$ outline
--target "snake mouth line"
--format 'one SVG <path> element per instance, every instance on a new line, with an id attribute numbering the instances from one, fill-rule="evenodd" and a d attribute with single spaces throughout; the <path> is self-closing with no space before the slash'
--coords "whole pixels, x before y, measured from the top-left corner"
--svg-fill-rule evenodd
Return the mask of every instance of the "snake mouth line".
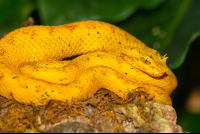
<path id="1" fill-rule="evenodd" d="M 140 70 L 143 72 L 154 79 L 158 79 L 156 80 L 162 79 L 169 76 L 166 72 L 161 76 L 160 77 L 156 77 L 144 72 L 145 71 Z"/>
<path id="2" fill-rule="evenodd" d="M 84 54 L 79 54 L 81 55 L 76 55 L 69 57 L 61 59 L 61 61 L 72 60 Z"/>

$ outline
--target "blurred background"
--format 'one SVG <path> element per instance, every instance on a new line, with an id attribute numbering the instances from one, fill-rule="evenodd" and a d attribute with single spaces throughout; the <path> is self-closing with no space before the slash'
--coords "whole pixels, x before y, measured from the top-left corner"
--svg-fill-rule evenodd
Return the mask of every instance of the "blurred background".
<path id="1" fill-rule="evenodd" d="M 173 102 L 173 106 L 177 113 L 177 124 L 182 126 L 183 130 L 189 132 L 200 132 L 200 0 L 72 0 L 14 0 L 0 0 L 0 35 L 3 35 L 13 30 L 24 26 L 29 17 L 34 18 L 34 25 L 60 25 L 83 20 L 99 20 L 111 23 L 120 27 L 133 35 L 150 47 L 156 49 L 163 55 L 167 53 L 168 58 L 167 63 L 177 77 L 179 85 L 172 94 L 171 97 Z"/>

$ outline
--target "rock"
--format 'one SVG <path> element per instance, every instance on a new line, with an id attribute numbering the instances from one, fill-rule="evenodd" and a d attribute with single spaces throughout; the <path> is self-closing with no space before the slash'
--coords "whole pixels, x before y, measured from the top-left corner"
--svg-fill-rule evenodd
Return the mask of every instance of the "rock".
<path id="1" fill-rule="evenodd" d="M 78 122 L 66 122 L 68 123 L 63 123 L 54 127 L 49 130 L 49 133 L 93 133 L 95 132 L 94 129 L 90 126 L 86 124 Z"/>

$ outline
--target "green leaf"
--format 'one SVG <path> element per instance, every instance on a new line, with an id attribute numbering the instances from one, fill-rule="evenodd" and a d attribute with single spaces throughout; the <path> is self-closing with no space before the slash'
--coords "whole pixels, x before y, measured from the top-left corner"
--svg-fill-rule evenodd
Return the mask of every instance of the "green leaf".
<path id="1" fill-rule="evenodd" d="M 193 34 L 192 35 L 189 39 L 188 41 L 187 41 L 188 37 L 187 38 L 187 39 L 182 39 L 182 41 L 177 40 L 175 40 L 174 39 L 173 44 L 175 44 L 174 46 L 170 45 L 169 46 L 169 47 L 165 50 L 169 52 L 168 55 L 174 55 L 172 56 L 174 57 L 170 56 L 172 57 L 167 61 L 168 66 L 172 69 L 176 69 L 177 68 L 181 65 L 182 65 L 186 57 L 189 50 L 190 46 L 193 42 L 194 41 L 200 36 L 200 31 L 198 32 L 197 32 Z M 174 49 L 170 51 L 169 50 L 169 49 Z M 169 48 L 172 46 L 174 48 Z M 181 42 L 182 42 L 184 43 L 182 45 Z M 183 42 L 184 40 L 187 42 Z"/>
<path id="2" fill-rule="evenodd" d="M 156 7 L 165 1 L 166 0 L 156 0 L 152 1 L 146 0 L 72 0 L 61 0 L 57 1 L 53 0 L 38 0 L 37 3 L 41 20 L 42 20 L 43 24 L 48 25 L 58 25 L 84 20 L 101 20 L 111 22 L 119 22 L 127 18 L 135 12 L 139 7 L 147 9 L 151 9 Z"/>
<path id="3" fill-rule="evenodd" d="M 149 11 L 145 11 L 143 10 L 134 14 L 131 18 L 126 21 L 125 21 L 119 25 L 121 27 L 135 36 L 152 48 L 156 49 L 162 54 L 163 54 L 167 53 L 169 58 L 168 57 L 168 61 L 169 61 L 174 58 L 178 60 L 174 53 L 172 55 L 171 52 L 174 48 L 173 46 L 169 49 L 166 50 L 172 39 L 174 39 L 175 33 L 177 30 L 177 28 L 182 21 L 185 14 L 187 10 L 190 5 L 190 0 L 183 0 L 179 1 L 169 0 L 164 3 L 164 4 L 160 6 L 156 9 Z M 187 42 L 190 39 L 188 38 Z M 173 61 L 172 65 L 175 62 Z M 185 51 L 185 47 L 183 50 Z M 186 24 L 185 27 L 187 26 Z M 191 36 L 190 34 L 189 37 Z"/>
<path id="4" fill-rule="evenodd" d="M 164 53 L 167 53 L 169 58 L 167 61 L 168 66 L 172 69 L 175 69 L 179 67 L 184 61 L 187 54 L 189 50 L 189 48 L 193 41 L 200 36 L 200 11 L 199 4 L 200 6 L 200 1 L 196 0 L 195 0 L 193 1 L 192 1 L 191 5 L 188 10 L 183 19 L 176 30 L 176 31 L 170 43 L 166 49 L 165 49 Z"/>
<path id="5" fill-rule="evenodd" d="M 33 10 L 34 10 L 35 6 L 35 5 L 32 0 L 1 0 L 0 3 L 0 35 L 8 32 L 20 27 L 24 21 L 25 21 Z"/>

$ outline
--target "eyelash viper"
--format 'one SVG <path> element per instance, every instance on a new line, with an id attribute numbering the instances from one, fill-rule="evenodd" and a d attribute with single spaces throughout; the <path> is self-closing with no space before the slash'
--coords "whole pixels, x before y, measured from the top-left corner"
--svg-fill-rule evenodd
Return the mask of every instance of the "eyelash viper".
<path id="1" fill-rule="evenodd" d="M 154 100 L 160 100 L 170 105 L 173 105 L 169 96 L 178 84 L 175 76 L 166 64 L 167 57 L 161 55 L 155 50 L 148 47 L 133 36 L 121 29 L 111 24 L 99 21 L 82 21 L 69 24 L 57 26 L 30 26 L 17 29 L 8 34 L 0 40 L 0 95 L 1 95 L 10 99 L 14 99 L 22 103 L 38 105 L 44 105 L 50 100 L 58 100 L 71 102 L 72 99 L 83 99 L 83 97 L 91 97 L 101 88 L 108 89 L 123 98 L 130 91 L 138 90 L 138 87 L 143 87 L 144 91 L 155 96 Z M 64 60 L 64 59 L 75 56 L 80 55 L 72 60 Z"/>

